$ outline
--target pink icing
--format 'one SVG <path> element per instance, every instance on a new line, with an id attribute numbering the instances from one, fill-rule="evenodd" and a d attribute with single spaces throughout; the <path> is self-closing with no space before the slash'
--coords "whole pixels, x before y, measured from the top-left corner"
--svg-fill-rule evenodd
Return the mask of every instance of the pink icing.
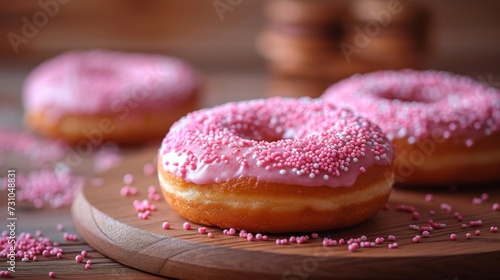
<path id="1" fill-rule="evenodd" d="M 389 139 L 397 139 L 407 137 L 410 144 L 419 139 L 430 137 L 454 138 L 468 146 L 472 145 L 474 141 L 500 130 L 500 94 L 498 90 L 464 76 L 454 75 L 450 73 L 430 70 L 426 71 L 407 70 L 397 71 L 380 71 L 362 75 L 356 75 L 335 84 L 325 91 L 322 99 L 339 106 L 345 106 L 374 121 L 386 132 Z"/>
<path id="2" fill-rule="evenodd" d="M 164 139 L 160 148 L 161 161 L 165 170 L 186 180 L 198 184 L 216 183 L 243 177 L 249 177 L 268 182 L 309 186 L 352 186 L 362 169 L 376 165 L 387 166 L 391 164 L 394 157 L 392 146 L 378 127 L 349 110 L 339 108 L 321 101 L 304 98 L 300 99 L 273 98 L 241 102 L 235 102 L 191 113 L 176 122 Z"/>
<path id="3" fill-rule="evenodd" d="M 71 51 L 48 60 L 35 68 L 30 74 L 25 81 L 23 92 L 23 102 L 27 111 L 38 111 L 50 108 L 50 112 L 56 118 L 65 113 L 71 112 L 77 114 L 113 113 L 122 114 L 127 110 L 132 110 L 139 107 L 155 110 L 164 110 L 175 106 L 190 97 L 198 86 L 198 78 L 194 70 L 182 60 L 168 56 L 114 52 L 99 50 L 89 51 Z"/>

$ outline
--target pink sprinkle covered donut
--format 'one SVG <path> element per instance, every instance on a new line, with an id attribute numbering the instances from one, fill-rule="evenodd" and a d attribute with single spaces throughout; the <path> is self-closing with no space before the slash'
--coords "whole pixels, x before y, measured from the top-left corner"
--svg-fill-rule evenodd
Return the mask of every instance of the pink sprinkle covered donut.
<path id="1" fill-rule="evenodd" d="M 45 62 L 33 69 L 25 81 L 23 95 L 23 101 L 26 113 L 25 118 L 27 125 L 34 130 L 49 137 L 60 138 L 71 143 L 77 143 L 81 141 L 89 141 L 96 145 L 106 141 L 114 141 L 118 143 L 136 143 L 153 139 L 161 139 L 169 129 L 170 125 L 182 116 L 196 109 L 197 95 L 200 86 L 197 75 L 191 67 L 179 59 L 160 55 L 115 52 L 99 50 L 73 51 L 62 54 Z"/>
<path id="2" fill-rule="evenodd" d="M 231 103 L 190 113 L 174 124 L 164 139 L 158 153 L 158 176 L 165 198 L 174 210 L 187 219 L 200 224 L 260 232 L 318 231 L 345 227 L 361 222 L 374 214 L 383 207 L 389 196 L 393 181 L 392 161 L 394 156 L 392 145 L 377 126 L 347 110 L 312 99 L 289 99 L 273 98 Z"/>
<path id="3" fill-rule="evenodd" d="M 500 91 L 466 77 L 438 71 L 425 71 L 403 70 L 401 71 L 382 71 L 361 75 L 357 75 L 334 84 L 323 95 L 322 99 L 339 106 L 345 106 L 374 121 L 385 131 L 396 147 L 397 156 L 395 160 L 396 183 L 410 185 L 423 185 L 466 184 L 496 181 L 500 181 L 500 130 Z"/>

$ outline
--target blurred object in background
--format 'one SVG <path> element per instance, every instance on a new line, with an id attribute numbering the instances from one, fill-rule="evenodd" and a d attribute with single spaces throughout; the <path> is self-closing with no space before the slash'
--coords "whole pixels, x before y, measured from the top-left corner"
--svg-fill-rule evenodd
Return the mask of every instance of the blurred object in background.
<path id="1" fill-rule="evenodd" d="M 398 69 L 409 68 L 420 69 L 425 67 L 424 59 L 428 46 L 429 13 L 425 7 L 417 2 L 386 0 L 357 0 L 351 2 L 348 18 L 345 23 L 345 43 L 355 47 L 353 57 L 375 64 L 377 69 Z"/>
<path id="2" fill-rule="evenodd" d="M 419 68 L 425 67 L 423 61 L 428 44 L 427 33 L 429 17 L 426 9 L 418 4 L 389 0 L 330 1 L 324 0 L 270 0 L 264 10 L 267 20 L 267 26 L 257 38 L 256 45 L 257 50 L 267 61 L 271 76 L 269 95 L 294 96 L 305 96 L 318 97 L 328 85 L 357 73 L 364 73 L 384 69 Z"/>
<path id="3" fill-rule="evenodd" d="M 34 66 L 46 59 L 68 50 L 81 49 L 102 49 L 122 51 L 167 54 L 182 58 L 201 68 L 219 71 L 232 68 L 246 71 L 264 67 L 263 62 L 257 59 L 253 42 L 255 33 L 260 29 L 262 1 L 204 0 L 165 0 L 109 0 L 105 1 L 95 0 L 78 1 L 62 0 L 29 0 L 18 3 L 15 1 L 4 1 L 0 6 L 0 57 L 4 63 L 24 63 Z"/>
<path id="4" fill-rule="evenodd" d="M 339 73 L 332 73 L 331 68 L 342 69 L 335 66 L 335 61 L 344 62 L 338 46 L 342 37 L 342 14 L 345 7 L 338 1 L 316 0 L 305 1 L 297 0 L 270 0 L 264 8 L 264 12 L 267 20 L 267 26 L 258 37 L 256 42 L 258 52 L 267 60 L 271 75 L 270 95 L 282 95 L 289 96 L 300 95 L 318 96 L 323 89 L 324 85 L 328 85 Z M 285 85 L 287 80 L 291 81 L 290 86 Z M 297 89 L 296 84 L 301 84 Z M 285 90 L 289 88 L 289 93 Z"/>

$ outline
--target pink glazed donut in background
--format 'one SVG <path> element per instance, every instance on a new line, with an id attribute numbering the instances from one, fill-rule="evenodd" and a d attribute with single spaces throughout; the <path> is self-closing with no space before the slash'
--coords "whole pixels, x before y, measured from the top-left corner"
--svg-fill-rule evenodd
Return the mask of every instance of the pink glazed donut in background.
<path id="1" fill-rule="evenodd" d="M 392 187 L 394 173 L 392 167 L 394 155 L 392 145 L 380 128 L 349 110 L 330 105 L 319 100 L 274 98 L 229 103 L 212 108 L 192 112 L 174 124 L 164 139 L 158 153 L 158 177 L 164 196 L 171 207 L 186 219 L 205 225 L 268 233 L 317 231 L 341 228 L 357 224 L 378 212 L 388 200 Z"/>
<path id="2" fill-rule="evenodd" d="M 185 62 L 177 58 L 160 55 L 117 52 L 97 50 L 67 52 L 46 61 L 32 70 L 25 81 L 23 91 L 23 100 L 25 111 L 25 121 L 28 127 L 44 136 L 61 139 L 74 144 L 83 141 L 89 141 L 97 145 L 110 140 L 120 144 L 134 144 L 162 138 L 168 130 L 171 124 L 187 113 L 196 109 L 200 85 L 199 77 L 195 70 Z"/>
<path id="3" fill-rule="evenodd" d="M 440 71 L 417 71 L 408 69 L 399 71 L 381 71 L 350 77 L 331 86 L 325 92 L 321 98 L 329 103 L 350 108 L 379 125 L 396 147 L 395 172 L 397 185 L 441 185 L 458 184 L 465 185 L 500 181 L 500 90 L 466 77 Z"/>

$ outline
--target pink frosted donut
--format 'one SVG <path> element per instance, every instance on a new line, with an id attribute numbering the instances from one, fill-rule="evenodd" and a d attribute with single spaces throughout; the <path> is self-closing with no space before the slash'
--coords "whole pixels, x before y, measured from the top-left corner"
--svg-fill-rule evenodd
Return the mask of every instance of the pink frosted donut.
<path id="1" fill-rule="evenodd" d="M 324 230 L 345 227 L 361 222 L 380 210 L 387 201 L 393 182 L 393 153 L 392 146 L 379 127 L 347 110 L 312 99 L 290 99 L 272 98 L 227 104 L 190 113 L 175 123 L 164 139 L 158 153 L 158 176 L 165 198 L 172 208 L 185 218 L 200 224 L 262 232 L 280 232 Z"/>
<path id="2" fill-rule="evenodd" d="M 455 183 L 464 184 L 483 182 L 499 181 L 500 151 L 500 96 L 499 90 L 465 77 L 437 71 L 425 71 L 404 70 L 400 71 L 382 71 L 361 75 L 356 75 L 331 86 L 321 98 L 338 106 L 345 106 L 374 121 L 386 132 L 388 137 L 396 146 L 397 156 L 395 161 L 396 171 L 396 182 L 408 185 L 439 185 Z"/>
<path id="3" fill-rule="evenodd" d="M 169 129 L 170 125 L 182 116 L 196 109 L 197 95 L 200 86 L 197 75 L 191 67 L 179 59 L 160 55 L 126 53 L 97 50 L 89 51 L 73 51 L 62 54 L 45 62 L 33 69 L 25 81 L 23 92 L 23 101 L 26 113 L 25 118 L 27 125 L 34 130 L 44 135 L 63 139 L 69 142 L 90 141 L 95 144 L 105 141 L 114 141 L 120 143 L 135 143 L 152 139 L 161 139 Z"/>

